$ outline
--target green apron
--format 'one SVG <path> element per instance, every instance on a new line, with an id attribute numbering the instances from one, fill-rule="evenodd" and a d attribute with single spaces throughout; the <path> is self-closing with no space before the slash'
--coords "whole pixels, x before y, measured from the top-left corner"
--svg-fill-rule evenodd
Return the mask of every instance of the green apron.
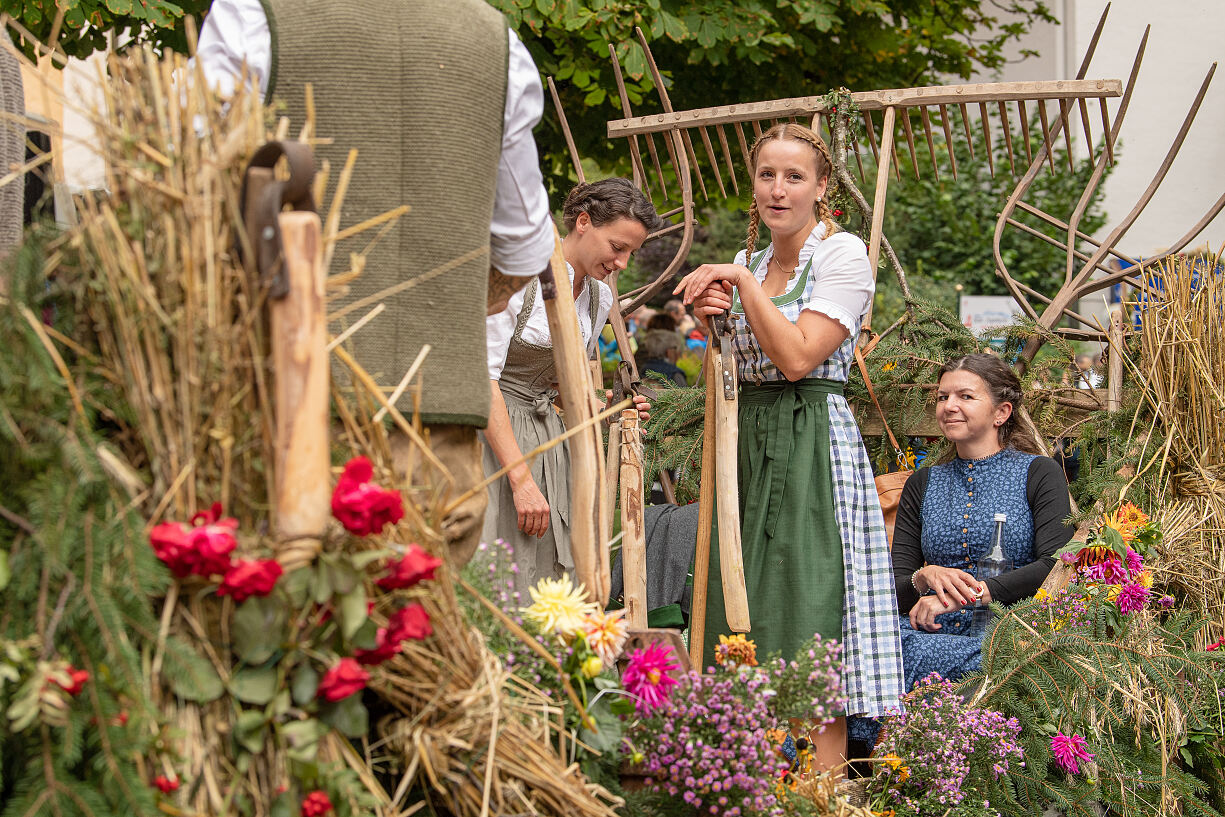
<path id="1" fill-rule="evenodd" d="M 738 478 L 743 559 L 752 630 L 746 637 L 755 642 L 759 661 L 776 651 L 789 660 L 814 634 L 841 641 L 844 600 L 843 546 L 835 512 L 831 470 L 828 394 L 843 394 L 842 382 L 812 378 L 793 382 L 783 381 L 741 386 L 739 398 Z M 704 663 L 712 665 L 720 634 L 729 634 L 723 599 L 716 524 L 712 537 L 706 613 Z"/>

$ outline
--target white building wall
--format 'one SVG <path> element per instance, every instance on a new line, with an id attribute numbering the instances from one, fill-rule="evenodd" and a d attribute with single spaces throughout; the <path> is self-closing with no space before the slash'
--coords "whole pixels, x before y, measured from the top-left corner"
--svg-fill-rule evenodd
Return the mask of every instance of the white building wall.
<path id="1" fill-rule="evenodd" d="M 1153 25 L 1138 80 L 1121 133 L 1121 159 L 1104 185 L 1104 205 L 1109 221 L 1097 237 L 1103 237 L 1129 213 L 1157 172 L 1208 69 L 1225 54 L 1225 0 L 1114 0 L 1086 78 L 1118 78 L 1125 84 L 1146 25 Z M 1215 76 L 1189 134 L 1157 194 L 1119 244 L 1119 249 L 1133 257 L 1152 255 L 1165 249 L 1190 229 L 1225 190 L 1225 75 Z M 980 81 L 1048 80 L 1074 78 L 1105 4 L 1099 0 L 1056 0 L 1049 5 L 1061 25 L 1039 24 L 1023 42 L 1012 48 L 1013 61 L 993 75 L 978 77 Z M 1220 214 L 1187 248 L 1208 246 L 1217 251 L 1225 244 L 1225 216 Z M 1084 140 L 1078 122 L 1073 122 L 1074 148 L 1084 156 Z M 1019 58 L 1023 47 L 1039 51 L 1039 57 Z M 1092 121 L 1095 138 L 1101 133 L 1100 117 Z M 1110 102 L 1112 122 L 1120 100 Z"/>

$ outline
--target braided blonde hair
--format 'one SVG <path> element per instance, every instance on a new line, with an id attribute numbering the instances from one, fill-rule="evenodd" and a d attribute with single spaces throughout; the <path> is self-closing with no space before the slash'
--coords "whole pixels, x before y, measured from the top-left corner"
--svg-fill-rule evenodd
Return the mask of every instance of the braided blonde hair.
<path id="1" fill-rule="evenodd" d="M 820 222 L 826 225 L 826 237 L 841 229 L 833 219 L 832 211 L 827 202 L 834 184 L 832 177 L 832 159 L 829 149 L 822 139 L 811 129 L 794 123 L 780 123 L 769 129 L 756 139 L 750 152 L 750 170 L 755 178 L 759 153 L 763 146 L 769 141 L 789 139 L 806 142 L 816 151 L 816 173 L 818 180 L 827 179 L 827 186 L 825 192 L 815 205 L 815 214 Z M 750 204 L 746 248 L 745 266 L 750 265 L 759 234 L 759 212 L 755 196 Z"/>

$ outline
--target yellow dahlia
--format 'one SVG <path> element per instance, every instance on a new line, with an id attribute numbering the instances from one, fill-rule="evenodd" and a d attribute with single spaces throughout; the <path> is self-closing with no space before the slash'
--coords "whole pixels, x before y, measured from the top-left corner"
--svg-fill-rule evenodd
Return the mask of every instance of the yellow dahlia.
<path id="1" fill-rule="evenodd" d="M 1134 540 L 1140 529 L 1149 523 L 1149 517 L 1134 504 L 1126 501 L 1114 514 L 1106 514 L 1103 518 L 1103 524 L 1118 531 L 1126 543 Z"/>
<path id="2" fill-rule="evenodd" d="M 1151 589 L 1154 582 L 1152 574 L 1149 570 L 1144 570 L 1135 578 L 1138 583 L 1146 588 Z"/>
<path id="3" fill-rule="evenodd" d="M 584 617 L 598 609 L 595 604 L 585 601 L 586 594 L 582 587 L 575 588 L 570 577 L 566 575 L 559 579 L 543 578 L 529 590 L 533 603 L 522 610 L 526 618 L 537 626 L 542 633 L 568 636 L 578 631 L 581 627 Z"/>
<path id="4" fill-rule="evenodd" d="M 606 668 L 613 666 L 620 655 L 626 641 L 628 625 L 624 618 L 624 609 L 604 612 L 596 611 L 587 614 L 582 620 L 579 630 L 585 634 L 588 646 L 598 655 Z"/>

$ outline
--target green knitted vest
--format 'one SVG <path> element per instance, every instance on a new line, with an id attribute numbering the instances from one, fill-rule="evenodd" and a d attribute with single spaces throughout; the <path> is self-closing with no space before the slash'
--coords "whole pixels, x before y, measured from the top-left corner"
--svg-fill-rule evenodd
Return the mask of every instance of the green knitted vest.
<path id="1" fill-rule="evenodd" d="M 342 205 L 341 230 L 405 203 L 412 208 L 368 253 L 365 269 L 330 311 L 467 257 L 454 268 L 384 299 L 386 310 L 350 337 L 356 359 L 388 390 L 395 387 L 427 342 L 432 348 L 421 369 L 423 422 L 486 426 L 489 407 L 484 318 L 489 264 L 489 231 L 502 137 L 508 61 L 508 27 L 500 13 L 479 0 L 263 0 L 273 36 L 268 98 L 285 102 L 294 134 L 305 120 L 305 83 L 312 84 L 318 137 L 335 141 L 316 146 L 317 163 L 330 162 L 329 194 L 334 190 L 350 148 L 358 151 L 354 173 Z M 331 274 L 348 269 L 350 253 L 363 249 L 380 232 L 377 227 L 337 244 Z M 362 317 L 368 309 L 358 309 L 330 328 L 335 333 Z M 411 390 L 400 399 L 397 407 L 406 413 L 412 410 Z M 350 381 L 337 365 L 333 373 L 343 387 Z"/>

